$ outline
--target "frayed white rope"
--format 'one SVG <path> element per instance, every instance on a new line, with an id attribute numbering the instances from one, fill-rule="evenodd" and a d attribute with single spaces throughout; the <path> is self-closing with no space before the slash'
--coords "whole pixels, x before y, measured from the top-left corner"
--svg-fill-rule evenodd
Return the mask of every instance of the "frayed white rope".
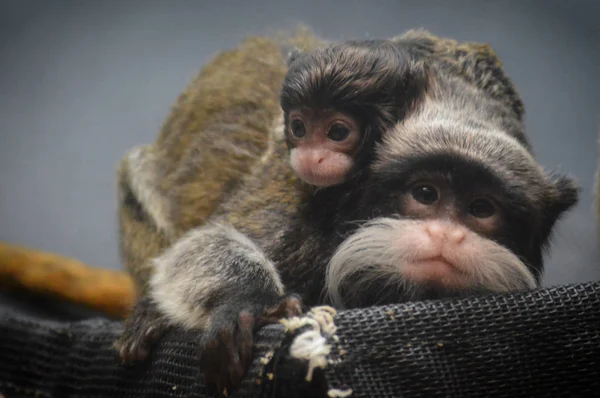
<path id="1" fill-rule="evenodd" d="M 331 352 L 331 346 L 327 343 L 327 339 L 331 338 L 336 342 L 340 340 L 335 334 L 337 328 L 334 322 L 334 316 L 338 313 L 334 308 L 327 306 L 319 306 L 311 309 L 305 316 L 286 319 L 280 321 L 285 327 L 287 332 L 292 332 L 305 326 L 311 327 L 297 336 L 296 336 L 290 348 L 290 355 L 295 358 L 308 361 L 308 370 L 305 379 L 311 381 L 315 367 L 324 368 L 331 362 L 327 357 Z M 329 389 L 328 396 L 334 398 L 341 397 L 349 397 L 352 393 L 352 389 L 343 390 L 339 389 Z"/>

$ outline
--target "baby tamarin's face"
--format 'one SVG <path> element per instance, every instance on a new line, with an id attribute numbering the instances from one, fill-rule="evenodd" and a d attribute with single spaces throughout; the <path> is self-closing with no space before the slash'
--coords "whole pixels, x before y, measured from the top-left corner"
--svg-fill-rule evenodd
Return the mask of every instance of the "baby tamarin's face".
<path id="1" fill-rule="evenodd" d="M 382 133 L 393 126 L 417 98 L 420 87 L 426 80 L 423 68 L 416 67 L 417 62 L 410 57 L 408 51 L 402 44 L 386 40 L 365 40 L 340 43 L 295 56 L 290 59 L 288 72 L 282 84 L 280 103 L 284 113 L 286 141 L 290 150 L 291 165 L 300 179 L 313 186 L 324 187 L 341 184 L 362 170 L 368 164 Z"/>
<path id="2" fill-rule="evenodd" d="M 290 148 L 290 163 L 298 177 L 307 183 L 319 187 L 325 187 L 343 183 L 355 165 L 355 157 L 361 145 L 363 134 L 359 120 L 351 115 L 342 112 L 331 110 L 318 110 L 305 109 L 295 110 L 289 113 L 289 120 L 286 133 Z"/>

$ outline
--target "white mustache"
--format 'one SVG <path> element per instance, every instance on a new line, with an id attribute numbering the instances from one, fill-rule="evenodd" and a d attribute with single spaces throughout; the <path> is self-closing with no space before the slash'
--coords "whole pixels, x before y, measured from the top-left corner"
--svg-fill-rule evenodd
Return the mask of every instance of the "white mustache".
<path id="1" fill-rule="evenodd" d="M 420 288 L 419 284 L 412 281 L 404 273 L 405 264 L 432 257 L 440 254 L 440 249 L 430 241 L 424 229 L 424 221 L 386 218 L 379 218 L 366 223 L 338 247 L 328 265 L 326 273 L 326 292 L 333 305 L 342 307 L 347 298 L 357 295 L 369 285 L 378 284 L 382 288 L 395 288 L 404 290 L 409 296 L 416 294 Z M 493 241 L 483 238 L 468 229 L 464 244 L 460 248 L 460 252 L 444 250 L 444 257 L 463 273 L 464 283 L 470 288 L 497 292 L 504 292 L 531 289 L 537 286 L 536 279 L 529 268 L 511 251 Z M 341 286 L 351 278 L 357 278 L 352 281 L 353 286 L 342 293 L 347 297 L 342 297 Z"/>

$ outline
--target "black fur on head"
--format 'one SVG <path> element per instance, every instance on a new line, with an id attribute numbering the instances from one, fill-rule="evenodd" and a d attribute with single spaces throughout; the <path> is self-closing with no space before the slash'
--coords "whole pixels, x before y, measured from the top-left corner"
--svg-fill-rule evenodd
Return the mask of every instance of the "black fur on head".
<path id="1" fill-rule="evenodd" d="M 422 66 L 411 57 L 408 50 L 403 43 L 397 43 L 387 40 L 364 40 L 338 43 L 304 53 L 294 51 L 290 56 L 289 69 L 282 85 L 280 103 L 284 112 L 286 129 L 288 125 L 288 115 L 291 110 L 303 108 L 318 109 L 331 109 L 347 113 L 357 118 L 364 127 L 363 145 L 369 145 L 380 140 L 381 135 L 403 116 L 414 103 L 427 81 Z"/>

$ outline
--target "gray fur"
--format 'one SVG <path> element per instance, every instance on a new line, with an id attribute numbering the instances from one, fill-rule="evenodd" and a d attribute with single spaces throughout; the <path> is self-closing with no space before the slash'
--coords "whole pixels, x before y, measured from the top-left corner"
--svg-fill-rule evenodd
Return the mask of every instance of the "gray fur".
<path id="1" fill-rule="evenodd" d="M 255 289 L 261 292 L 271 292 L 278 296 L 283 295 L 284 287 L 273 264 L 251 240 L 230 226 L 215 224 L 198 228 L 189 232 L 159 257 L 153 260 L 155 271 L 149 282 L 151 296 L 160 311 L 173 321 L 189 329 L 195 328 L 200 329 L 207 327 L 211 321 L 210 310 L 207 306 L 207 300 L 228 287 L 246 283 L 250 281 L 256 286 L 246 286 L 247 289 Z M 228 295 L 239 293 L 233 290 Z"/>
<path id="2" fill-rule="evenodd" d="M 144 204 L 144 210 L 150 217 L 159 231 L 167 236 L 173 236 L 173 228 L 171 220 L 169 216 L 171 204 L 169 199 L 155 182 L 160 180 L 161 176 L 157 166 L 157 157 L 153 152 L 151 146 L 141 146 L 131 149 L 122 163 L 122 173 L 127 185 L 139 202 Z M 124 201 L 122 190 L 119 190 L 120 202 Z"/>

